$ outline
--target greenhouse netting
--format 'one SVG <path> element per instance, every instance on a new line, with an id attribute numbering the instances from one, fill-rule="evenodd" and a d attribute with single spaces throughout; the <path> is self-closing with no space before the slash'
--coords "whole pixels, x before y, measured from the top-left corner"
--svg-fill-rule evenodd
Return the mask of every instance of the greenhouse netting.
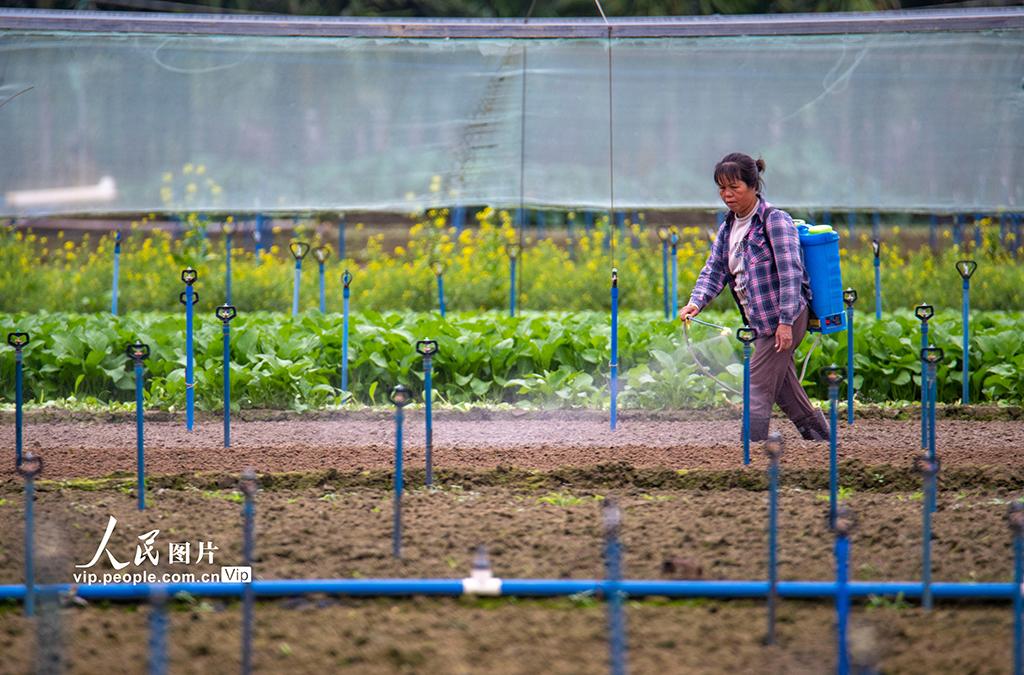
<path id="1" fill-rule="evenodd" d="M 766 158 L 768 198 L 795 208 L 904 211 L 1024 210 L 1024 8 L 856 14 L 610 21 L 419 21 L 263 18 L 0 10 L 0 215 L 193 211 L 217 212 L 370 210 L 399 211 L 457 204 L 545 207 L 628 208 L 713 208 L 719 203 L 711 175 L 714 162 L 733 150 Z"/>

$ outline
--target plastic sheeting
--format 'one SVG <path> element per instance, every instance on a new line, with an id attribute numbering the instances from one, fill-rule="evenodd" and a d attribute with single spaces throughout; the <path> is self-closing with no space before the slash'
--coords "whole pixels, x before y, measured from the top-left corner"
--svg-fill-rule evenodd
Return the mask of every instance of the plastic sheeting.
<path id="1" fill-rule="evenodd" d="M 0 32 L 0 213 L 7 215 L 84 212 L 408 210 L 454 204 L 608 209 L 615 208 L 713 208 L 719 205 L 711 169 L 724 153 L 742 151 L 767 160 L 766 196 L 790 208 L 931 211 L 983 211 L 1024 209 L 1024 30 L 814 35 L 581 39 L 286 37 L 8 30 Z"/>

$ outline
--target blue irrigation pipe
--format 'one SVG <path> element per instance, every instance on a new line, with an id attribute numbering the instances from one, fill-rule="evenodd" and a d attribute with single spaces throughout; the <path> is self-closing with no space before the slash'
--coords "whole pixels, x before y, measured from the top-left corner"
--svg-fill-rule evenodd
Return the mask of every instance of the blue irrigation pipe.
<path id="1" fill-rule="evenodd" d="M 1010 504 L 1008 516 L 1009 523 L 1013 537 L 1013 549 L 1014 553 L 1012 594 L 1013 608 L 1013 675 L 1024 675 L 1024 504 L 1018 501 L 1014 501 Z"/>
<path id="2" fill-rule="evenodd" d="M 292 315 L 295 316 L 299 313 L 299 302 L 302 264 L 303 259 L 310 249 L 309 243 L 303 242 L 292 242 L 289 247 L 292 254 L 295 259 L 295 266 L 293 292 Z"/>
<path id="3" fill-rule="evenodd" d="M 594 226 L 595 218 L 593 211 L 588 210 L 584 212 L 584 222 L 585 232 L 589 235 Z"/>
<path id="4" fill-rule="evenodd" d="M 879 212 L 875 211 L 872 215 L 872 226 L 873 238 L 876 239 L 880 238 L 881 217 Z"/>
<path id="5" fill-rule="evenodd" d="M 626 655 L 627 649 L 625 619 L 623 607 L 623 594 L 621 590 L 621 546 L 619 536 L 621 521 L 621 511 L 613 498 L 605 502 L 603 513 L 605 536 L 606 594 L 608 613 L 610 663 L 612 675 L 626 675 Z"/>
<path id="6" fill-rule="evenodd" d="M 768 473 L 769 477 L 769 521 L 768 530 L 769 534 L 768 555 L 768 581 L 769 587 L 767 599 L 767 632 L 765 642 L 770 645 L 775 643 L 776 607 L 778 592 L 777 556 L 778 496 L 779 470 L 779 462 L 783 447 L 782 437 L 778 432 L 774 432 L 769 436 L 764 448 L 769 461 Z"/>
<path id="7" fill-rule="evenodd" d="M 299 579 L 252 581 L 252 590 L 256 597 L 290 597 L 316 593 L 354 597 L 460 596 L 468 594 L 462 579 Z M 767 580 L 682 581 L 660 580 L 623 580 L 619 585 L 620 591 L 630 598 L 652 597 L 728 599 L 765 599 L 770 591 Z M 554 597 L 606 593 L 606 580 L 501 579 L 501 595 L 507 597 Z M 937 582 L 932 584 L 933 598 L 986 601 L 1014 599 L 1014 583 Z M 45 589 L 74 595 L 85 600 L 144 600 L 148 598 L 149 584 L 116 583 L 112 584 L 67 584 L 47 585 Z M 865 598 L 870 596 L 920 598 L 924 589 L 919 581 L 852 581 L 845 586 L 850 598 Z M 804 599 L 835 598 L 837 593 L 836 581 L 779 581 L 778 594 L 780 598 Z M 227 582 L 167 584 L 168 594 L 188 593 L 198 597 L 242 597 L 247 584 Z M 23 584 L 0 585 L 0 600 L 25 600 L 27 587 Z"/>
<path id="8" fill-rule="evenodd" d="M 439 308 L 442 319 L 446 317 L 446 310 L 443 280 L 443 269 L 439 267 L 440 268 L 435 269 L 435 274 L 437 282 Z"/>
<path id="9" fill-rule="evenodd" d="M 673 229 L 670 234 L 671 256 L 671 317 L 677 316 L 679 311 L 678 302 L 678 258 L 677 254 L 678 240 L 678 233 Z"/>
<path id="10" fill-rule="evenodd" d="M 232 304 L 232 237 L 234 229 L 232 225 L 226 223 L 223 227 L 223 231 L 225 239 L 225 304 Z"/>
<path id="11" fill-rule="evenodd" d="M 506 247 L 506 251 L 510 262 L 510 276 L 509 299 L 509 316 L 514 317 L 516 313 L 516 267 L 518 257 L 521 251 L 518 244 L 511 244 Z"/>
<path id="12" fill-rule="evenodd" d="M 15 467 L 21 466 L 23 459 L 22 453 L 23 449 L 23 350 L 29 341 L 29 334 L 25 332 L 10 332 L 7 337 L 8 344 L 15 349 Z"/>
<path id="13" fill-rule="evenodd" d="M 143 362 L 149 355 L 149 346 L 136 340 L 136 342 L 127 346 L 127 353 L 134 363 L 136 406 L 137 465 L 137 495 L 138 507 L 140 511 L 145 509 L 145 472 L 144 449 L 144 428 L 143 385 L 144 381 Z"/>
<path id="14" fill-rule="evenodd" d="M 426 444 L 425 451 L 426 478 L 425 483 L 429 488 L 432 484 L 432 359 L 439 349 L 436 340 L 427 339 L 416 342 L 416 350 L 423 357 L 424 377 L 424 392 L 426 427 L 426 433 L 425 440 Z"/>
<path id="15" fill-rule="evenodd" d="M 112 286 L 112 294 L 111 311 L 112 315 L 117 316 L 118 312 L 119 280 L 119 267 L 121 248 L 122 234 L 118 230 L 115 235 L 114 258 L 113 263 Z"/>
<path id="16" fill-rule="evenodd" d="M 881 246 L 880 242 L 877 238 L 872 241 L 874 272 L 875 298 L 875 310 L 876 320 L 881 320 L 882 304 L 881 279 L 880 270 L 880 252 Z"/>
<path id="17" fill-rule="evenodd" d="M 338 225 L 338 254 L 339 260 L 344 260 L 346 257 L 346 218 L 344 213 L 339 214 Z"/>
<path id="18" fill-rule="evenodd" d="M 348 357 L 349 335 L 349 316 L 350 294 L 350 286 L 352 279 L 351 273 L 346 269 L 342 275 L 343 291 L 343 325 L 342 348 L 341 381 L 341 392 L 348 392 Z"/>
<path id="19" fill-rule="evenodd" d="M 243 601 L 242 639 L 241 646 L 241 671 L 243 675 L 250 675 L 252 671 L 252 651 L 254 616 L 254 606 L 255 594 L 253 588 L 254 576 L 251 572 L 254 547 L 254 528 L 255 506 L 254 501 L 258 486 L 255 473 L 252 468 L 248 468 L 243 472 L 241 487 L 244 496 L 243 517 L 243 565 L 250 568 L 250 576 L 244 587 L 242 595 Z"/>
<path id="20" fill-rule="evenodd" d="M 835 547 L 836 576 L 835 604 L 837 616 L 837 675 L 849 675 L 849 664 L 847 640 L 847 629 L 851 598 L 849 590 L 849 540 L 848 531 L 837 519 Z"/>
<path id="21" fill-rule="evenodd" d="M 228 304 L 217 307 L 216 314 L 217 318 L 222 321 L 223 380 L 223 394 L 224 416 L 223 422 L 224 430 L 223 442 L 225 448 L 230 447 L 230 414 L 231 410 L 230 395 L 230 322 L 237 314 L 236 308 Z"/>
<path id="22" fill-rule="evenodd" d="M 756 331 L 747 325 L 736 330 L 736 337 L 743 345 L 743 354 L 742 427 L 743 465 L 749 465 L 751 460 L 750 455 L 750 367 L 751 345 L 756 337 Z"/>
<path id="23" fill-rule="evenodd" d="M 662 248 L 662 268 L 663 286 L 662 290 L 664 315 L 666 320 L 671 320 L 669 294 L 669 283 L 668 260 L 669 253 L 668 232 L 666 228 L 660 228 L 658 233 L 661 240 Z"/>
<path id="24" fill-rule="evenodd" d="M 24 556 L 25 582 L 23 595 L 25 602 L 25 616 L 34 616 L 35 597 L 36 591 L 34 568 L 34 485 L 35 478 L 42 472 L 42 459 L 29 452 L 25 456 L 23 462 L 16 470 L 25 482 L 24 499 L 25 503 Z"/>
<path id="25" fill-rule="evenodd" d="M 165 675 L 167 671 L 167 620 L 166 605 L 167 595 L 165 587 L 155 585 L 150 587 L 150 611 L 148 619 L 149 627 L 149 648 L 148 671 L 149 675 Z"/>
<path id="26" fill-rule="evenodd" d="M 455 234 L 457 240 L 465 227 L 467 210 L 465 206 L 456 206 L 452 213 L 452 222 L 455 228 Z"/>
<path id="27" fill-rule="evenodd" d="M 411 402 L 411 392 L 402 385 L 396 385 L 390 394 L 390 400 L 395 406 L 395 460 L 392 553 L 394 558 L 401 558 L 401 498 L 403 490 L 403 433 L 404 407 Z"/>
<path id="28" fill-rule="evenodd" d="M 325 264 L 330 254 L 330 248 L 322 245 L 314 248 L 313 253 L 317 261 L 318 265 L 319 293 L 319 307 L 321 314 L 326 313 L 325 273 Z"/>
<path id="29" fill-rule="evenodd" d="M 830 488 L 829 509 L 829 521 L 830 527 L 835 527 L 838 508 L 838 472 L 837 439 L 838 423 L 837 419 L 838 397 L 838 388 L 844 376 L 843 369 L 833 364 L 830 366 L 822 369 L 822 377 L 828 389 L 830 408 L 829 461 L 829 484 Z"/>
<path id="30" fill-rule="evenodd" d="M 918 456 L 915 461 L 915 469 L 922 474 L 924 482 L 924 497 L 922 505 L 922 607 L 929 612 L 933 606 L 931 587 L 932 568 L 931 559 L 932 519 L 933 506 L 935 502 L 936 478 L 939 468 L 939 458 L 930 459 Z"/>
<path id="31" fill-rule="evenodd" d="M 263 250 L 263 229 L 265 217 L 262 213 L 256 215 L 253 230 L 253 235 L 255 251 L 255 256 L 258 264 L 261 260 Z"/>
<path id="32" fill-rule="evenodd" d="M 617 423 L 617 406 L 618 346 L 618 298 L 619 294 L 617 269 L 613 268 L 611 278 L 611 350 L 610 373 L 610 429 L 615 431 Z"/>
<path id="33" fill-rule="evenodd" d="M 198 277 L 198 273 L 193 268 L 187 268 L 181 272 L 181 279 L 186 285 L 186 290 L 179 296 L 179 300 L 185 305 L 186 311 L 186 371 L 185 376 L 186 398 L 186 421 L 188 430 L 192 432 L 194 425 L 194 404 L 195 400 L 194 381 L 194 359 L 193 326 L 194 303 L 198 300 L 198 294 L 194 291 L 193 286 Z"/>
<path id="34" fill-rule="evenodd" d="M 953 236 L 953 241 L 956 246 L 961 246 L 963 242 L 963 215 L 958 213 L 954 215 Z"/>
<path id="35" fill-rule="evenodd" d="M 854 374 L 855 370 L 854 357 L 854 305 L 858 297 L 857 291 L 848 287 L 843 293 L 843 298 L 846 305 L 847 322 L 847 424 L 851 427 L 854 423 Z"/>
<path id="36" fill-rule="evenodd" d="M 962 353 L 963 357 L 962 364 L 962 404 L 966 405 L 970 403 L 970 379 L 969 356 L 970 321 L 969 313 L 970 309 L 969 299 L 970 293 L 970 279 L 977 268 L 977 263 L 972 260 L 961 260 L 956 263 L 956 268 L 962 279 Z"/>
<path id="37" fill-rule="evenodd" d="M 925 359 L 925 350 L 929 344 L 928 334 L 929 330 L 929 321 L 934 315 L 934 307 L 926 303 L 924 303 L 915 307 L 915 315 L 919 320 L 921 324 L 920 364 L 921 368 L 921 446 L 922 450 L 927 448 L 928 431 L 930 386 L 928 382 L 927 367 Z"/>

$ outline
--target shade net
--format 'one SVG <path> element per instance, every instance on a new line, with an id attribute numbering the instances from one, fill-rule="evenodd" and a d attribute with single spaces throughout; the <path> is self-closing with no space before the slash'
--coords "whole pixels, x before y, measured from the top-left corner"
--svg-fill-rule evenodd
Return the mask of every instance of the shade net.
<path id="1" fill-rule="evenodd" d="M 719 204 L 712 174 L 715 161 L 738 150 L 767 160 L 766 197 L 793 208 L 940 211 L 1024 210 L 1024 31 L 999 31 L 599 39 L 403 39 L 117 34 L 5 30 L 0 42 L 0 215 L 88 212 L 409 210 L 455 204 L 579 208 L 714 208 Z"/>

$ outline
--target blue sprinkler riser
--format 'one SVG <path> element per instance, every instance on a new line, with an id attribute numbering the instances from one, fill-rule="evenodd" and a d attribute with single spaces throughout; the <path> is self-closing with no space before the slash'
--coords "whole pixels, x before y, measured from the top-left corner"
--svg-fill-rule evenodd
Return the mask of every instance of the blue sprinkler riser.
<path id="1" fill-rule="evenodd" d="M 298 580 L 255 581 L 251 583 L 166 583 L 167 594 L 171 597 L 181 592 L 204 597 L 240 597 L 249 585 L 256 597 L 290 597 L 316 593 L 357 597 L 446 596 L 481 595 L 472 591 L 477 587 L 472 579 L 310 579 Z M 630 597 L 712 598 L 723 599 L 765 599 L 770 586 L 767 581 L 683 581 L 627 580 L 618 582 L 619 590 Z M 498 579 L 500 591 L 493 594 L 509 597 L 555 597 L 582 594 L 605 594 L 607 581 L 599 580 Z M 41 586 L 35 588 L 67 593 L 74 587 L 77 596 L 85 600 L 149 600 L 151 585 L 119 583 L 84 585 L 65 584 Z M 965 600 L 1012 600 L 1014 585 L 1010 583 L 980 583 L 938 582 L 931 585 L 933 598 Z M 918 582 L 852 582 L 847 584 L 851 597 L 860 598 L 871 596 L 918 598 L 922 596 L 922 584 Z M 781 581 L 778 585 L 778 596 L 784 598 L 825 599 L 836 597 L 835 581 Z M 20 584 L 0 585 L 0 600 L 24 600 L 26 587 Z"/>
<path id="2" fill-rule="evenodd" d="M 194 355 L 193 332 L 193 287 L 189 285 L 186 289 L 186 405 L 187 429 L 192 432 L 194 425 Z"/>
<path id="3" fill-rule="evenodd" d="M 437 275 L 437 281 L 439 305 L 440 314 L 442 318 L 446 318 L 446 310 L 443 281 L 443 275 Z"/>
<path id="4" fill-rule="evenodd" d="M 671 320 L 669 297 L 668 257 L 668 243 L 663 241 L 662 246 L 663 298 L 664 313 L 666 320 Z"/>
<path id="5" fill-rule="evenodd" d="M 226 297 L 225 304 L 232 305 L 232 281 L 231 258 L 231 235 L 225 235 L 225 261 L 226 265 L 225 270 L 225 275 Z"/>
<path id="6" fill-rule="evenodd" d="M 617 423 L 617 388 L 618 362 L 617 358 L 618 348 L 618 287 L 614 285 L 611 289 L 611 351 L 610 374 L 610 429 L 615 431 Z"/>
<path id="7" fill-rule="evenodd" d="M 296 259 L 294 276 L 293 295 L 292 315 L 295 316 L 299 313 L 299 296 L 301 276 L 301 259 Z"/>
<path id="8" fill-rule="evenodd" d="M 325 282 L 325 269 L 323 263 L 319 263 L 319 307 L 322 314 L 326 312 Z"/>
<path id="9" fill-rule="evenodd" d="M 112 279 L 112 293 L 111 312 L 114 316 L 118 315 L 119 278 L 119 262 L 121 247 L 120 238 L 120 234 L 118 234 L 114 250 L 113 272 Z"/>
<path id="10" fill-rule="evenodd" d="M 929 401 L 930 385 L 928 379 L 928 367 L 926 362 L 922 356 L 921 361 L 922 384 L 921 385 L 921 449 L 924 450 L 928 448 L 928 423 Z M 921 327 L 921 350 L 928 348 L 928 325 L 927 321 L 923 321 Z"/>
<path id="11" fill-rule="evenodd" d="M 877 256 L 874 260 L 875 297 L 875 308 L 876 320 L 881 320 L 882 304 L 880 266 L 880 260 Z"/>
<path id="12" fill-rule="evenodd" d="M 137 361 L 134 367 L 135 371 L 136 403 L 137 461 L 137 497 L 138 507 L 140 511 L 145 509 L 145 473 L 144 450 L 144 426 L 143 403 L 143 367 L 141 362 Z"/>
<path id="13" fill-rule="evenodd" d="M 230 329 L 228 324 L 224 323 L 222 329 L 223 351 L 223 377 L 224 433 L 224 448 L 230 447 Z"/>
<path id="14" fill-rule="evenodd" d="M 830 466 L 829 479 L 830 485 L 829 518 L 830 525 L 835 524 L 838 501 L 838 479 L 837 436 L 837 409 L 838 387 L 830 384 L 829 388 L 830 406 L 830 449 L 829 454 Z"/>
<path id="15" fill-rule="evenodd" d="M 350 289 L 346 286 L 343 290 L 343 335 L 341 379 L 341 391 L 348 391 L 348 357 L 349 335 L 349 317 L 350 295 Z"/>
<path id="16" fill-rule="evenodd" d="M 16 466 L 20 466 L 22 462 L 23 448 L 23 353 L 19 348 L 15 354 L 16 363 L 15 372 L 15 381 L 16 415 L 15 426 L 16 442 L 15 446 L 16 454 Z"/>
<path id="17" fill-rule="evenodd" d="M 750 465 L 750 364 L 751 348 L 749 343 L 745 343 L 743 348 L 744 354 L 743 366 L 742 409 L 742 429 L 743 461 L 744 465 Z"/>
<path id="18" fill-rule="evenodd" d="M 963 279 L 962 321 L 963 326 L 962 347 L 963 359 L 962 382 L 962 403 L 965 405 L 970 403 L 970 380 L 969 357 L 969 337 L 970 331 L 969 308 L 969 293 L 970 283 L 968 279 Z"/>
<path id="19" fill-rule="evenodd" d="M 847 425 L 851 427 L 854 423 L 854 370 L 855 366 L 854 361 L 854 310 L 852 306 L 848 306 L 847 311 Z"/>

